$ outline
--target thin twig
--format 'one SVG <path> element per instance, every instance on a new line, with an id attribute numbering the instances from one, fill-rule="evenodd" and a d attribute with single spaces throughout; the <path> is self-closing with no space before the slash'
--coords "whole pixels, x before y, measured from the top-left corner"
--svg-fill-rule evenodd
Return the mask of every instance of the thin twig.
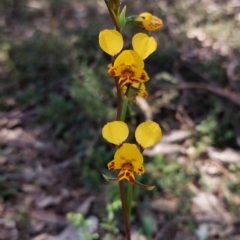
<path id="1" fill-rule="evenodd" d="M 165 85 L 161 86 L 161 90 L 159 90 L 152 94 L 151 98 L 155 98 L 161 96 L 167 91 L 175 89 L 181 89 L 179 90 L 186 89 L 195 89 L 202 90 L 206 91 L 211 92 L 219 96 L 223 97 L 227 99 L 233 103 L 239 106 L 240 106 L 240 99 L 239 94 L 230 91 L 226 89 L 223 89 L 218 87 L 205 84 L 191 83 L 185 83 L 183 84 L 169 85 Z"/>

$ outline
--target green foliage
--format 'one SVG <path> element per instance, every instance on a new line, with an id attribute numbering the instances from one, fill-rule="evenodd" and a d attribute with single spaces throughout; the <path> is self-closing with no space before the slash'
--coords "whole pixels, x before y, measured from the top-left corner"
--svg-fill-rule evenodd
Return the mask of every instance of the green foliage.
<path id="1" fill-rule="evenodd" d="M 81 176 L 85 179 L 84 183 L 87 188 L 100 189 L 102 181 L 105 181 L 102 175 L 103 174 L 105 173 L 107 166 L 107 162 L 110 161 L 114 153 L 112 149 L 108 150 L 104 143 L 100 144 L 96 147 L 91 147 L 86 141 L 85 148 L 86 149 L 88 149 L 87 154 L 87 155 L 84 160 L 84 165 L 80 164 L 79 169 L 80 172 L 81 170 Z M 92 137 L 96 137 L 95 133 Z M 105 168 L 102 166 L 106 166 Z M 97 171 L 93 171 L 93 169 L 95 170 Z"/>
<path id="2" fill-rule="evenodd" d="M 105 220 L 104 218 L 100 224 L 100 227 L 105 233 L 102 239 L 106 240 L 110 240 L 113 239 L 115 234 L 119 233 L 119 231 L 116 225 L 117 225 L 117 221 L 115 213 L 119 210 L 121 209 L 121 202 L 118 198 L 117 200 L 111 202 L 106 205 L 106 210 L 107 214 Z M 79 235 L 85 239 L 88 240 L 99 239 L 99 237 L 97 233 L 89 233 L 89 228 L 91 225 L 91 220 L 87 219 L 86 219 L 84 215 L 80 213 L 68 213 L 67 218 L 69 219 L 73 226 L 75 226 L 79 231 Z"/>
<path id="3" fill-rule="evenodd" d="M 181 164 L 175 160 L 170 160 L 161 155 L 157 155 L 151 159 L 151 162 L 145 164 L 145 168 L 146 172 L 141 178 L 140 182 L 150 185 L 154 185 L 155 189 L 147 194 L 148 196 L 155 195 L 157 192 L 164 196 L 166 192 L 166 194 L 179 198 L 178 209 L 182 214 L 184 214 L 189 211 L 188 207 L 188 203 L 191 196 L 191 193 L 186 185 L 192 180 L 190 176 L 193 174 L 191 167 L 191 165 L 185 165 Z M 138 199 L 142 193 L 141 189 L 136 187 L 134 191 L 134 199 Z M 145 161 L 148 162 L 146 158 Z"/>
<path id="4" fill-rule="evenodd" d="M 1 177 L 0 178 L 0 202 L 9 198 L 14 197 L 17 193 L 17 186 L 14 185 L 14 184 L 7 182 L 7 180 L 3 177 L 5 176 Z"/>
<path id="5" fill-rule="evenodd" d="M 91 225 L 91 220 L 85 218 L 83 214 L 79 213 L 68 213 L 67 217 L 75 227 L 79 229 L 79 236 L 86 240 L 91 240 L 98 239 L 98 237 L 99 237 L 97 233 L 89 233 L 89 229 Z"/>
<path id="6" fill-rule="evenodd" d="M 112 239 L 109 237 L 113 237 L 113 235 L 118 233 L 119 232 L 117 226 L 116 216 L 115 213 L 121 209 L 121 203 L 120 199 L 117 199 L 117 200 L 109 202 L 106 207 L 107 215 L 107 216 L 100 224 L 101 229 L 102 229 L 107 232 L 107 233 L 104 239 Z"/>
<path id="7" fill-rule="evenodd" d="M 141 229 L 145 237 L 146 235 L 148 238 L 153 236 L 154 235 L 155 227 L 155 219 L 153 219 L 153 216 L 149 214 L 145 213 L 144 213 L 141 219 Z"/>
<path id="8" fill-rule="evenodd" d="M 63 96 L 58 94 L 53 93 L 49 95 L 49 101 L 42 111 L 42 118 L 44 122 L 53 123 L 54 125 L 55 130 L 55 134 L 57 135 L 62 132 L 63 129 L 67 127 L 72 123 L 77 122 L 76 118 L 75 120 L 73 119 L 74 115 L 75 114 L 71 114 L 74 112 L 75 104 L 70 100 L 65 99 Z"/>
<path id="9" fill-rule="evenodd" d="M 215 102 L 215 106 L 213 108 L 212 112 L 203 120 L 196 126 L 196 130 L 198 131 L 199 135 L 199 139 L 200 140 L 196 141 L 196 145 L 201 151 L 205 149 L 206 146 L 214 145 L 218 145 L 232 140 L 234 136 L 234 132 L 232 127 L 228 120 L 228 116 L 226 114 L 226 116 L 220 123 L 219 120 L 219 116 L 223 111 L 223 106 Z"/>
<path id="10" fill-rule="evenodd" d="M 19 207 L 17 214 L 14 216 L 12 218 L 13 221 L 17 222 L 18 225 L 23 229 L 28 229 L 31 225 L 31 219 L 29 215 L 29 213 L 26 208 L 22 207 Z"/>
<path id="11" fill-rule="evenodd" d="M 44 110 L 44 114 L 48 121 L 54 122 L 61 121 L 62 119 L 66 120 L 66 117 L 69 117 L 70 113 L 73 111 L 74 107 L 74 105 L 72 101 L 68 100 L 66 100 L 63 96 L 58 94 L 52 93 L 49 97 L 49 101 L 46 108 Z"/>
<path id="12" fill-rule="evenodd" d="M 94 120 L 98 123 L 102 122 L 108 113 L 109 109 L 106 105 L 107 103 L 105 102 L 106 94 L 102 86 L 101 80 L 100 79 L 93 70 L 87 67 L 82 66 L 81 70 L 82 74 L 82 77 L 78 78 L 79 77 L 74 77 L 71 85 L 70 91 L 71 95 L 81 106 L 81 107 L 88 116 L 89 118 Z"/>
<path id="13" fill-rule="evenodd" d="M 184 190 L 186 190 L 186 185 L 189 180 L 189 178 L 187 175 L 186 171 L 183 171 L 183 166 L 175 160 L 176 161 L 170 161 L 170 160 L 163 157 L 163 156 L 160 155 L 153 158 L 153 164 L 151 164 L 155 167 L 151 168 L 153 172 L 153 176 L 158 177 L 159 180 L 157 181 L 163 189 L 168 191 L 170 190 L 177 196 L 181 195 Z M 150 168 L 150 165 L 148 165 L 149 167 Z"/>
<path id="14" fill-rule="evenodd" d="M 45 84 L 49 81 L 49 83 L 53 81 L 57 78 L 62 78 L 67 76 L 69 71 L 71 68 L 71 62 L 69 56 L 69 51 L 68 47 L 66 43 L 60 40 L 58 36 L 51 35 L 45 36 L 40 36 L 39 37 L 37 33 L 34 37 L 27 40 L 23 42 L 19 45 L 12 45 L 9 53 L 10 57 L 9 60 L 12 64 L 12 73 L 15 73 L 11 76 L 17 84 L 24 84 L 28 81 L 34 82 L 36 85 Z"/>

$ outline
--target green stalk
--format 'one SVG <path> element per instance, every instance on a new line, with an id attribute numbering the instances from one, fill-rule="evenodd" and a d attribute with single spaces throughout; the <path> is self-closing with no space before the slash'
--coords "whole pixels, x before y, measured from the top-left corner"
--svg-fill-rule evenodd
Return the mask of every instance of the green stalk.
<path id="1" fill-rule="evenodd" d="M 129 212 L 129 206 L 130 205 L 126 204 L 125 192 L 124 188 L 123 181 L 119 181 L 120 197 L 121 195 L 122 209 L 125 226 L 126 234 L 126 238 L 127 240 L 131 240 L 130 229 L 130 220 L 128 212 Z M 128 98 L 126 97 L 124 97 L 120 105 L 119 97 L 118 100 L 118 106 L 121 106 L 121 109 L 120 120 L 125 122 L 127 108 L 128 106 Z M 118 109 L 120 109 L 119 107 Z M 118 113 L 117 115 L 119 115 Z"/>
<path id="2" fill-rule="evenodd" d="M 126 206 L 127 204 L 127 210 L 128 220 L 130 223 L 131 217 L 131 212 L 132 200 L 133 186 L 132 184 L 128 182 L 127 195 L 127 201 Z M 121 121 L 125 121 L 127 108 L 128 106 L 128 97 L 124 96 L 122 107 L 121 115 L 120 119 Z"/>
<path id="3" fill-rule="evenodd" d="M 122 109 L 121 113 L 120 120 L 125 122 L 126 115 L 128 104 L 128 99 L 125 95 L 123 99 Z"/>
<path id="4" fill-rule="evenodd" d="M 123 220 L 124 222 L 126 234 L 126 240 L 131 240 L 130 227 L 130 219 L 128 216 L 128 205 L 126 205 L 126 199 L 123 181 L 119 181 L 119 186 L 120 194 L 122 205 Z M 122 94 L 118 84 L 118 78 L 115 78 L 115 82 L 117 93 L 117 119 L 115 120 L 120 120 L 125 122 L 127 108 L 128 106 L 128 98 L 126 97 L 125 96 L 122 100 Z M 117 21 L 115 17 L 112 12 L 107 0 L 104 0 L 108 9 L 110 15 L 115 26 L 117 31 L 121 32 L 120 30 L 120 26 L 119 26 Z M 117 56 L 114 56 L 112 60 L 112 64 L 113 64 Z"/>

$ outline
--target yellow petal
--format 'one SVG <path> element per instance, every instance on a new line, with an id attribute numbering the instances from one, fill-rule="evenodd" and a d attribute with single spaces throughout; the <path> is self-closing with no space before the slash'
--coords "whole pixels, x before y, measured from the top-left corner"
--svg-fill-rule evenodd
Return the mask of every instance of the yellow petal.
<path id="1" fill-rule="evenodd" d="M 138 148 L 136 145 L 137 144 L 124 143 L 116 152 L 114 156 L 114 160 L 122 163 L 122 164 L 130 161 L 133 166 L 135 169 L 134 165 L 137 168 L 142 165 L 143 161 L 143 157 Z M 119 163 L 115 164 L 118 165 L 118 164 Z"/>
<path id="2" fill-rule="evenodd" d="M 140 82 L 144 82 L 149 80 L 149 77 L 146 71 L 144 70 L 142 70 L 140 76 L 139 74 L 139 78 L 143 81 Z"/>
<path id="3" fill-rule="evenodd" d="M 140 15 L 135 18 L 135 21 L 140 21 L 138 22 L 144 23 L 142 22 L 149 23 L 151 20 L 153 15 L 151 13 L 145 12 L 140 14 L 138 14 Z"/>
<path id="4" fill-rule="evenodd" d="M 114 63 L 114 66 L 118 66 L 125 65 L 132 66 L 132 65 L 139 69 L 143 69 L 144 67 L 144 63 L 142 59 L 136 51 L 132 50 L 124 50 L 116 59 Z"/>
<path id="5" fill-rule="evenodd" d="M 139 55 L 142 59 L 144 59 L 148 57 L 149 55 L 155 51 L 157 47 L 157 43 L 153 37 L 150 37 L 146 34 L 142 33 L 138 33 L 133 36 L 132 41 L 133 48 Z"/>
<path id="6" fill-rule="evenodd" d="M 120 76 L 122 72 L 121 70 L 121 66 L 115 66 L 117 67 L 113 67 L 109 68 L 108 73 L 109 75 L 114 76 Z"/>
<path id="7" fill-rule="evenodd" d="M 102 130 L 102 134 L 103 138 L 107 140 L 109 142 L 114 144 L 119 145 L 124 141 L 125 141 L 128 136 L 129 132 L 129 130 L 127 124 L 121 121 L 111 121 L 113 122 L 109 122 L 105 125 L 104 126 Z"/>
<path id="8" fill-rule="evenodd" d="M 154 145 L 155 144 L 161 139 L 162 135 L 161 129 L 159 125 L 155 122 L 151 121 L 148 121 L 141 123 L 137 128 L 135 132 L 135 136 L 138 143 L 144 148 L 146 148 Z"/>
<path id="9" fill-rule="evenodd" d="M 144 168 L 142 164 L 141 165 L 139 164 L 134 164 L 134 172 L 135 172 L 139 175 L 143 174 L 145 172 Z"/>
<path id="10" fill-rule="evenodd" d="M 121 168 L 124 162 L 125 164 L 125 161 L 118 161 L 122 159 L 120 159 L 118 160 L 113 160 L 108 163 L 108 165 L 107 165 L 109 170 L 114 170 L 121 169 Z"/>
<path id="11" fill-rule="evenodd" d="M 116 55 L 118 53 L 122 50 L 123 46 L 123 38 L 121 34 L 118 31 L 114 30 L 110 30 L 106 29 L 106 30 L 101 31 L 99 35 L 99 44 L 103 51 L 107 53 L 112 56 Z"/>
<path id="12" fill-rule="evenodd" d="M 143 83 L 135 83 L 131 85 L 131 87 L 137 89 L 136 96 L 145 98 L 149 95 L 148 94 L 146 90 L 145 84 Z"/>

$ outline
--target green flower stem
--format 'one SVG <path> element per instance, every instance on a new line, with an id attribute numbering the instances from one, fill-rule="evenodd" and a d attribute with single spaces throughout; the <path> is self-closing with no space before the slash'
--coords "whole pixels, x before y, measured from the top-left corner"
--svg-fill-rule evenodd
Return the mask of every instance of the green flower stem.
<path id="1" fill-rule="evenodd" d="M 123 181 L 119 181 L 119 186 L 120 194 L 122 205 L 123 219 L 125 227 L 126 240 L 131 240 L 130 227 L 130 222 L 128 216 L 128 210 L 126 204 L 126 199 L 125 192 L 124 188 Z M 128 104 L 128 99 L 124 97 L 123 101 L 122 98 L 122 94 L 118 84 L 119 79 L 117 78 L 115 78 L 115 82 L 117 93 L 117 119 L 115 120 L 120 120 L 125 122 L 126 113 Z M 117 31 L 121 32 L 120 29 L 120 27 L 116 19 L 116 18 L 110 8 L 108 0 L 104 0 L 108 9 L 110 15 Z M 117 56 L 114 56 L 112 60 L 112 64 L 113 64 Z"/>
<path id="2" fill-rule="evenodd" d="M 125 227 L 126 240 L 131 240 L 130 227 L 130 220 L 128 216 L 128 208 L 126 202 L 125 190 L 124 188 L 123 181 L 119 181 L 119 187 L 121 200 L 122 206 L 123 219 Z M 117 120 L 125 121 L 126 113 L 128 104 L 128 100 L 125 96 L 122 102 L 122 98 L 118 97 L 117 102 Z M 121 91 L 120 90 L 117 84 L 117 91 Z"/>
<path id="3" fill-rule="evenodd" d="M 117 21 L 116 22 L 116 18 L 113 13 L 109 5 L 107 0 L 104 0 L 108 9 L 109 13 L 116 28 L 116 30 L 120 32 L 120 27 Z"/>
<path id="4" fill-rule="evenodd" d="M 133 185 L 128 182 L 127 197 L 127 208 L 128 220 L 130 223 L 131 213 L 131 207 L 133 187 Z M 121 115 L 120 119 L 121 121 L 125 121 L 127 109 L 128 107 L 128 101 L 129 103 L 128 97 L 124 96 L 122 107 Z"/>
<path id="5" fill-rule="evenodd" d="M 119 183 L 120 191 L 121 195 L 122 203 L 123 213 L 125 217 L 125 221 L 126 237 L 127 240 L 131 240 L 130 229 L 130 216 L 129 212 L 131 212 L 131 209 L 129 211 L 129 208 L 131 208 L 131 203 L 132 194 L 129 194 L 129 186 L 128 184 L 127 202 L 126 204 L 125 193 L 123 183 L 123 181 L 120 181 Z M 125 95 L 121 104 L 121 109 L 120 120 L 125 122 L 127 109 L 128 107 L 128 99 Z M 130 205 L 129 202 L 129 197 L 130 199 Z M 119 104 L 120 106 L 120 103 Z"/>
<path id="6" fill-rule="evenodd" d="M 122 107 L 122 96 L 121 89 L 120 89 L 118 84 L 119 78 L 117 77 L 113 78 L 115 79 L 115 85 L 117 92 L 117 115 L 116 120 L 120 120 L 121 119 Z M 112 61 L 113 64 L 114 60 L 114 58 Z"/>
<path id="7" fill-rule="evenodd" d="M 125 122 L 126 114 L 128 105 L 128 101 L 129 101 L 127 97 L 125 96 L 124 95 L 123 102 L 121 112 L 120 120 Z"/>

